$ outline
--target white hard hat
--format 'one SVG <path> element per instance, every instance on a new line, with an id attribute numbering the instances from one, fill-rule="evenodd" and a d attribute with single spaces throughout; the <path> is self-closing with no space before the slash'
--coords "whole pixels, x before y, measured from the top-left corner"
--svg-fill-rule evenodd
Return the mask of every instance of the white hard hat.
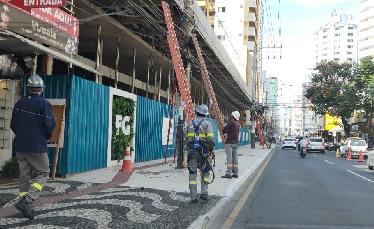
<path id="1" fill-rule="evenodd" d="M 231 112 L 233 113 L 231 114 L 234 119 L 238 121 L 240 118 L 240 113 L 237 111 L 233 111 L 235 112 Z"/>

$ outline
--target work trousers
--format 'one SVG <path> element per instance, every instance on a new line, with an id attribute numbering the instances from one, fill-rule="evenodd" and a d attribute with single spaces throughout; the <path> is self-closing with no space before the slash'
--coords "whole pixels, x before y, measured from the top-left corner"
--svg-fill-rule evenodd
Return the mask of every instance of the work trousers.
<path id="1" fill-rule="evenodd" d="M 21 197 L 25 197 L 27 201 L 31 204 L 39 197 L 40 193 L 45 185 L 49 176 L 49 162 L 47 153 L 16 153 L 17 159 L 19 164 L 20 178 L 20 184 L 19 189 Z M 32 170 L 36 175 L 35 182 L 31 183 L 32 176 Z"/>
<path id="2" fill-rule="evenodd" d="M 231 175 L 231 174 L 238 175 L 238 156 L 237 152 L 238 148 L 238 144 L 226 144 L 225 146 L 225 150 L 227 158 L 226 164 L 227 166 L 227 170 L 226 174 Z"/>
<path id="3" fill-rule="evenodd" d="M 210 170 L 210 165 L 204 163 L 204 159 L 201 154 L 201 153 L 195 150 L 189 150 L 188 154 L 188 158 L 187 163 L 188 161 L 189 179 L 189 186 L 191 199 L 197 199 L 198 195 L 197 190 L 197 179 L 196 181 L 198 169 L 202 170 L 201 187 L 201 194 L 208 194 L 208 184 L 205 182 L 208 182 L 209 178 Z"/>

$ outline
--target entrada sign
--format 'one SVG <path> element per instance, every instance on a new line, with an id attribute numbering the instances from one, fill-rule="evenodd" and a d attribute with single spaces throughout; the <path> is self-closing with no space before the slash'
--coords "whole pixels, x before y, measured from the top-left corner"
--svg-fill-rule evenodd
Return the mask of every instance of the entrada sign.
<path id="1" fill-rule="evenodd" d="M 10 3 L 16 6 L 29 11 L 29 9 L 34 8 L 46 8 L 50 7 L 54 8 L 57 7 L 62 7 L 66 5 L 67 1 L 68 0 L 11 0 Z"/>

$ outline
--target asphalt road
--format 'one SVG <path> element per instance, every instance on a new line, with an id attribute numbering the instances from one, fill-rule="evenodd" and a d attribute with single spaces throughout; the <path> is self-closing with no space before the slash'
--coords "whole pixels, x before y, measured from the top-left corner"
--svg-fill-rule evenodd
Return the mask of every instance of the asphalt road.
<path id="1" fill-rule="evenodd" d="M 374 228 L 374 172 L 368 170 L 365 163 L 360 163 L 356 160 L 348 161 L 335 157 L 335 152 L 325 152 L 327 154 L 311 153 L 304 159 L 300 158 L 296 150 L 283 150 L 279 148 L 274 154 L 258 180 L 252 191 L 232 223 L 231 228 L 359 228 L 363 227 Z M 209 228 L 220 228 L 229 217 L 247 189 L 244 185 L 234 198 L 227 204 L 219 214 L 216 222 L 212 224 Z"/>

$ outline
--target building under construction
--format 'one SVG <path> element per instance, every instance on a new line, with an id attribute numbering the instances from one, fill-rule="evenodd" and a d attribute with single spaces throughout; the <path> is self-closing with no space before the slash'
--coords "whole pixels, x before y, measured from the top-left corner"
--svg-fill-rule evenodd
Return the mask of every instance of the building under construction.
<path id="1" fill-rule="evenodd" d="M 62 128 L 58 166 L 58 173 L 63 175 L 114 165 L 120 158 L 119 152 L 125 143 L 133 145 L 134 161 L 154 160 L 174 155 L 176 138 L 175 133 L 176 125 L 166 131 L 169 142 L 164 141 L 166 119 L 172 117 L 173 123 L 183 114 L 183 99 L 181 98 L 167 37 L 168 32 L 160 0 L 89 0 L 69 1 L 65 7 L 53 9 L 65 17 L 65 21 L 44 20 L 48 15 L 48 10 L 33 9 L 29 12 L 4 0 L 0 0 L 0 6 L 11 15 L 8 25 L 0 27 L 1 31 L 0 47 L 2 61 L 0 65 L 2 82 L 7 91 L 2 94 L 3 142 L 1 164 L 10 158 L 12 134 L 9 129 L 8 121 L 12 106 L 16 99 L 26 93 L 23 86 L 24 78 L 33 73 L 43 75 L 47 85 L 45 97 L 51 100 L 53 104 L 65 104 L 66 110 L 61 119 Z M 204 103 L 212 105 L 204 85 L 199 61 L 191 35 L 195 33 L 218 103 L 219 109 L 226 120 L 234 110 L 244 111 L 252 109 L 255 102 L 252 96 L 252 91 L 243 80 L 209 24 L 206 16 L 199 6 L 192 1 L 168 0 L 169 5 L 190 91 L 192 104 Z M 240 144 L 248 144 L 250 139 L 250 127 L 243 127 Z M 218 147 L 223 147 L 222 139 L 218 136 L 218 126 L 214 124 Z M 125 138 L 118 140 L 116 134 L 118 128 L 122 128 Z M 56 145 L 51 147 L 50 158 L 55 156 Z M 57 35 L 49 37 L 41 31 L 51 31 Z M 38 22 L 39 30 L 34 28 L 30 21 Z M 31 30 L 30 34 L 24 33 L 21 27 Z M 118 113 L 116 105 L 125 112 Z M 129 110 L 125 105 L 133 106 Z"/>

